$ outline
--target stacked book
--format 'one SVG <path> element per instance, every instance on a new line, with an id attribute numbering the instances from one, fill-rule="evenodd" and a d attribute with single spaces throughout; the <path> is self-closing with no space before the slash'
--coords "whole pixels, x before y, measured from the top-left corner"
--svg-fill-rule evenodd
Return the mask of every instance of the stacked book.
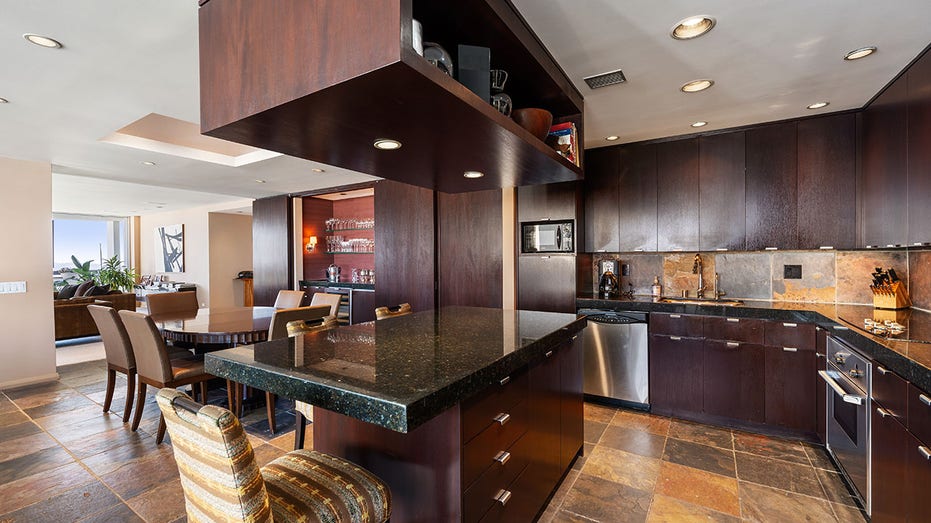
<path id="1" fill-rule="evenodd" d="M 576 125 L 571 122 L 566 122 L 551 126 L 548 135 L 545 142 L 558 152 L 559 154 L 578 166 L 579 165 L 578 136 Z"/>

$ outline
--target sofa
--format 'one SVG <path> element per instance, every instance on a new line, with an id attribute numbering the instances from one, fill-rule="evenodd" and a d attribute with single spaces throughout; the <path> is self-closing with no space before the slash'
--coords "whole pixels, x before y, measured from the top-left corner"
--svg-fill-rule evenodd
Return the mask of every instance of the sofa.
<path id="1" fill-rule="evenodd" d="M 136 294 L 130 293 L 116 292 L 109 294 L 87 297 L 82 297 L 67 299 L 54 299 L 55 341 L 66 339 L 100 335 L 96 325 L 87 309 L 87 305 L 94 303 L 111 306 L 118 310 L 136 310 Z"/>

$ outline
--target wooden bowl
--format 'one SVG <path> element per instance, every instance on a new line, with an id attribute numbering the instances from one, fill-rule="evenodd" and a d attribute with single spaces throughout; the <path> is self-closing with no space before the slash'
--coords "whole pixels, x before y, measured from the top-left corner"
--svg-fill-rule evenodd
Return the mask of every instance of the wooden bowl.
<path id="1" fill-rule="evenodd" d="M 517 109 L 512 112 L 512 118 L 522 127 L 541 140 L 545 140 L 552 124 L 553 116 L 549 111 L 537 108 L 524 108 L 522 109 Z"/>

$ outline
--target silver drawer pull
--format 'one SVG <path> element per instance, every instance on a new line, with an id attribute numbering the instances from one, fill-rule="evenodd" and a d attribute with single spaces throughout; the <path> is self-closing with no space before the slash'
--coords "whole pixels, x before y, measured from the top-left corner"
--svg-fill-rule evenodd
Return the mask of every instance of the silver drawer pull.
<path id="1" fill-rule="evenodd" d="M 886 369 L 882 367 L 877 365 L 875 368 L 876 368 L 877 372 L 881 374 L 881 375 L 885 375 L 889 373 L 890 372 Z"/>
<path id="2" fill-rule="evenodd" d="M 548 358 L 552 356 L 554 351 L 550 350 L 545 353 L 545 357 Z"/>
<path id="3" fill-rule="evenodd" d="M 509 421 L 511 417 L 510 414 L 506 413 L 499 413 L 498 415 L 493 418 L 493 420 L 503 426 L 504 425 Z"/>
<path id="4" fill-rule="evenodd" d="M 578 335 L 573 335 L 571 339 L 574 341 L 575 340 L 578 338 Z"/>
<path id="5" fill-rule="evenodd" d="M 511 377 L 509 376 L 507 376 L 498 381 L 501 386 L 507 385 L 511 380 Z"/>
<path id="6" fill-rule="evenodd" d="M 726 346 L 730 348 L 734 348 L 739 347 L 740 343 L 738 342 L 726 342 Z"/>
<path id="7" fill-rule="evenodd" d="M 786 352 L 796 352 L 799 350 L 795 347 L 783 347 L 783 350 Z"/>
<path id="8" fill-rule="evenodd" d="M 682 317 L 681 316 L 680 314 L 670 314 L 669 317 L 674 319 L 678 319 Z"/>
<path id="9" fill-rule="evenodd" d="M 918 448 L 918 452 L 927 460 L 931 460 L 931 450 L 924 446 L 919 446 Z"/>
<path id="10" fill-rule="evenodd" d="M 882 408 L 877 408 L 876 410 L 879 415 L 883 418 L 885 418 L 891 415 L 888 411 Z"/>
<path id="11" fill-rule="evenodd" d="M 727 323 L 728 322 L 739 323 L 740 319 L 738 318 L 726 318 Z"/>
<path id="12" fill-rule="evenodd" d="M 677 341 L 681 341 L 682 338 L 678 336 L 670 336 L 670 340 Z"/>
<path id="13" fill-rule="evenodd" d="M 931 398 L 923 394 L 919 394 L 919 400 L 924 404 L 927 406 L 931 406 Z"/>
<path id="14" fill-rule="evenodd" d="M 502 465 L 507 463 L 511 459 L 511 454 L 506 451 L 501 451 L 492 459 Z"/>
<path id="15" fill-rule="evenodd" d="M 507 504 L 511 497 L 511 492 L 506 490 L 500 489 L 493 499 L 498 502 L 503 506 Z"/>
<path id="16" fill-rule="evenodd" d="M 782 323 L 783 327 L 792 328 L 796 328 L 798 324 L 794 323 Z"/>

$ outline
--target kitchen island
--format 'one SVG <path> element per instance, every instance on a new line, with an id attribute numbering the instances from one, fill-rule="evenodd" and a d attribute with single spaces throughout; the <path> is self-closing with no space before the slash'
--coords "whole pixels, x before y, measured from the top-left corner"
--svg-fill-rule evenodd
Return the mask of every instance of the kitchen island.
<path id="1" fill-rule="evenodd" d="M 338 328 L 209 354 L 204 361 L 209 373 L 314 405 L 313 448 L 353 460 L 383 478 L 391 488 L 394 507 L 391 521 L 461 521 L 528 520 L 538 513 L 582 449 L 582 355 L 578 334 L 586 322 L 571 314 L 464 307 L 448 307 L 375 322 Z"/>

